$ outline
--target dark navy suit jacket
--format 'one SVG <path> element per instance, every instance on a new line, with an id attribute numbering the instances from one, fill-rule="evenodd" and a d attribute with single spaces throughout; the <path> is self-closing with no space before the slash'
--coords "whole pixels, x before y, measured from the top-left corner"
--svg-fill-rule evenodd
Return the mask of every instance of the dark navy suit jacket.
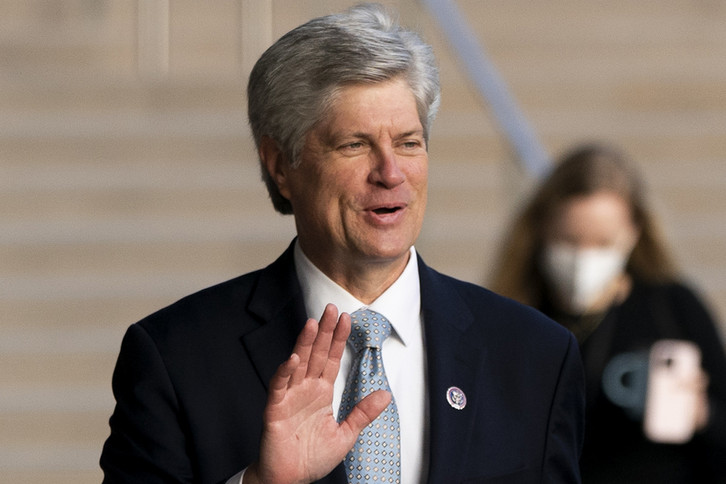
<path id="1" fill-rule="evenodd" d="M 257 459 L 268 382 L 280 363 L 289 356 L 306 317 L 303 298 L 294 267 L 292 248 L 266 268 L 193 294 L 131 326 L 125 335 L 113 377 L 113 388 L 117 403 L 110 421 L 111 433 L 100 456 L 106 483 L 221 483 Z M 569 332 L 537 312 L 477 286 L 450 278 L 431 269 L 418 259 L 425 335 L 430 420 L 428 483 L 579 483 L 578 462 L 583 433 L 584 384 L 577 344 Z M 457 410 L 447 403 L 446 391 L 451 385 L 462 389 L 468 399 L 465 409 Z M 341 484 L 347 482 L 341 465 L 320 483 Z"/>

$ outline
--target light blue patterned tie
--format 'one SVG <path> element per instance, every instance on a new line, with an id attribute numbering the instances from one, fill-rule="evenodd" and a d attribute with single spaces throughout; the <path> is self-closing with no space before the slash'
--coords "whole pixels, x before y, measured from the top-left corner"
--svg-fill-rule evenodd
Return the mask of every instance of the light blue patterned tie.
<path id="1" fill-rule="evenodd" d="M 345 386 L 337 420 L 342 421 L 362 398 L 376 390 L 383 389 L 391 392 L 385 373 L 381 356 L 382 343 L 390 335 L 391 325 L 387 319 L 374 311 L 363 309 L 351 314 L 352 326 L 349 340 L 356 353 Z M 400 483 L 400 432 L 398 411 L 394 399 L 385 410 L 361 432 L 356 443 L 346 457 L 344 463 L 349 484 L 380 482 L 387 483 Z"/>

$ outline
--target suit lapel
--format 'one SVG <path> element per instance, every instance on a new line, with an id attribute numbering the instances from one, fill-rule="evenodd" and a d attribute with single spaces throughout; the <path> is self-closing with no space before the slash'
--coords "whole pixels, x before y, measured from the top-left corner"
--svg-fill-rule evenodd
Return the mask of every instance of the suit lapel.
<path id="1" fill-rule="evenodd" d="M 292 352 L 296 340 L 307 318 L 301 290 L 294 267 L 293 244 L 274 262 L 261 272 L 258 285 L 250 298 L 249 311 L 262 321 L 259 328 L 242 336 L 242 342 L 266 389 L 268 389 L 269 382 L 280 364 L 288 358 Z M 342 462 L 327 476 L 317 482 L 321 484 L 343 484 L 347 482 Z"/>
<path id="2" fill-rule="evenodd" d="M 481 365 L 483 349 L 470 345 L 467 330 L 474 321 L 474 316 L 468 309 L 468 305 L 442 275 L 429 268 L 419 258 L 419 269 L 421 284 L 422 308 L 426 340 L 430 421 L 429 438 L 430 449 L 428 482 L 456 482 L 460 458 L 465 455 L 479 398 L 479 387 L 477 383 L 477 373 Z M 457 387 L 466 394 L 467 403 L 463 409 L 456 409 L 447 401 L 447 389 Z"/>
<path id="3" fill-rule="evenodd" d="M 261 271 L 257 287 L 251 296 L 248 308 L 262 323 L 258 328 L 244 335 L 242 341 L 266 389 L 270 379 L 280 364 L 290 356 L 297 337 L 306 320 L 306 315 L 303 298 L 294 267 L 292 244 L 274 263 Z"/>

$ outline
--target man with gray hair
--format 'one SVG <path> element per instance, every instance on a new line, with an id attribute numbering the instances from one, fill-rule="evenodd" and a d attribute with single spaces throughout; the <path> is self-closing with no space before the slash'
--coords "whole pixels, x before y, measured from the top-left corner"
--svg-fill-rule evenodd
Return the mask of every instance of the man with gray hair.
<path id="1" fill-rule="evenodd" d="M 251 73 L 248 88 L 248 113 L 264 179 L 275 209 L 294 216 L 297 236 L 288 249 L 270 266 L 193 294 L 129 327 L 124 339 L 112 382 L 117 405 L 110 420 L 111 432 L 100 459 L 107 483 L 338 483 L 579 482 L 578 462 L 583 430 L 583 382 L 576 342 L 568 332 L 538 313 L 477 286 L 445 276 L 428 267 L 414 249 L 426 207 L 429 130 L 439 103 L 439 80 L 432 50 L 413 32 L 401 28 L 380 5 L 360 5 L 345 13 L 314 19 L 286 34 L 263 54 Z"/>

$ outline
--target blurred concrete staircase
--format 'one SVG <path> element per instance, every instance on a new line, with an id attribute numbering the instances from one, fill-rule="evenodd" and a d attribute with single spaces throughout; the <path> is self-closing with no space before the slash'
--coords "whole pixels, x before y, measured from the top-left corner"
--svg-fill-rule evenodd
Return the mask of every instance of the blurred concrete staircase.
<path id="1" fill-rule="evenodd" d="M 63 2 L 8 0 L 0 4 L 0 372 L 0 482 L 88 484 L 102 479 L 97 463 L 113 404 L 109 381 L 124 329 L 136 320 L 194 290 L 267 264 L 288 245 L 293 233 L 292 220 L 274 214 L 262 186 L 245 119 L 246 39 L 260 37 L 242 18 L 244 0 L 204 3 L 175 0 L 169 11 L 169 65 L 165 76 L 137 74 L 137 2 L 114 0 L 67 0 Z M 726 171 L 722 165 L 726 147 L 726 7 L 717 1 L 636 3 L 621 0 L 595 5 L 572 1 L 547 2 L 459 0 L 461 6 L 551 154 L 585 138 L 607 139 L 621 144 L 641 162 L 668 233 L 688 275 L 699 284 L 720 314 L 726 314 L 726 263 L 722 254 L 726 239 Z M 475 282 L 484 281 L 502 229 L 530 182 L 519 172 L 487 109 L 468 84 L 435 24 L 414 0 L 395 1 L 404 22 L 420 29 L 436 49 L 442 69 L 443 105 L 432 135 L 429 213 L 418 248 L 427 261 L 441 270 Z M 269 27 L 274 38 L 312 16 L 342 9 L 349 1 L 271 1 Z"/>

